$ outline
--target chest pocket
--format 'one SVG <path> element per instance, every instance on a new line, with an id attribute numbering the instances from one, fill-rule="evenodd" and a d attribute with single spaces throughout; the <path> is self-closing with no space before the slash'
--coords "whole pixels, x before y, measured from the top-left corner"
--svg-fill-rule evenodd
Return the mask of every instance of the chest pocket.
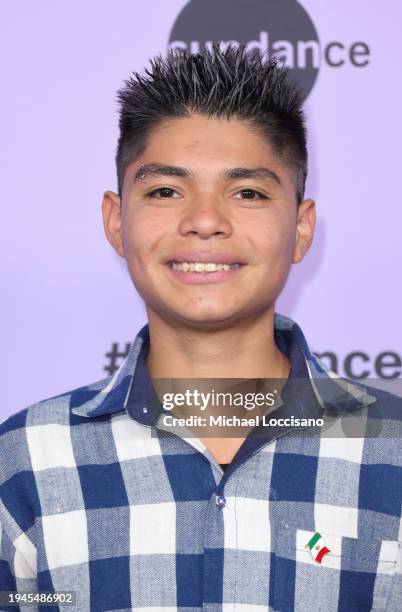
<path id="1" fill-rule="evenodd" d="M 351 538 L 320 531 L 323 540 L 319 544 L 325 544 L 331 551 L 323 556 L 320 563 L 316 561 L 307 544 L 314 535 L 313 531 L 281 526 L 275 532 L 274 608 L 283 612 L 313 612 L 321 610 L 328 612 L 397 612 L 397 608 L 387 606 L 391 593 L 392 584 L 396 571 L 400 543 L 394 540 Z"/>

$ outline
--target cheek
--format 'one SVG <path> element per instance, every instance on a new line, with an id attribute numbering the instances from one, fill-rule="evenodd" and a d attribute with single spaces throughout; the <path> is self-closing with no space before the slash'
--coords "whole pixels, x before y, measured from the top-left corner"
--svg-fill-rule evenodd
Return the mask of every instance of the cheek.
<path id="1" fill-rule="evenodd" d="M 250 234 L 252 240 L 260 252 L 271 259 L 277 257 L 286 258 L 286 254 L 294 249 L 295 233 L 293 225 L 290 219 L 276 217 L 269 220 L 265 223 L 261 223 L 254 227 L 254 232 Z"/>
<path id="2" fill-rule="evenodd" d="M 271 224 L 261 225 L 259 229 L 255 232 L 252 241 L 256 250 L 259 254 L 262 274 L 266 275 L 272 279 L 274 277 L 279 279 L 288 273 L 289 268 L 292 262 L 295 243 L 295 234 L 293 229 L 290 224 L 282 223 L 273 223 Z"/>
<path id="3" fill-rule="evenodd" d="M 152 257 L 158 256 L 160 242 L 166 232 L 167 225 L 160 216 L 147 214 L 147 211 L 142 210 L 134 211 L 123 220 L 123 239 L 125 250 L 131 262 L 138 260 L 144 265 L 152 259 Z"/>

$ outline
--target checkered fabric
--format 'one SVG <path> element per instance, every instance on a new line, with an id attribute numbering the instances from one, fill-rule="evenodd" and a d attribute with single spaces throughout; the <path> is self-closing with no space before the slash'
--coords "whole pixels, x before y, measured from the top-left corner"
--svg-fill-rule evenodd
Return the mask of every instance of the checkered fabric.
<path id="1" fill-rule="evenodd" d="M 247 438 L 224 473 L 199 437 L 183 437 L 159 428 L 152 411 L 144 411 L 153 389 L 144 361 L 149 340 L 147 325 L 137 335 L 125 360 L 114 376 L 41 402 L 15 414 L 0 425 L 0 590 L 77 591 L 76 606 L 42 607 L 46 610 L 240 611 L 353 612 L 402 610 L 402 554 L 401 502 L 402 494 L 401 397 L 346 380 L 327 370 L 311 352 L 299 326 L 289 318 L 275 314 L 275 340 L 291 362 L 291 377 L 305 375 L 311 384 L 289 409 L 292 414 L 317 415 L 330 408 L 339 419 L 355 414 L 377 425 L 379 434 L 356 438 L 324 436 L 320 430 L 305 436 L 291 428 L 274 431 L 268 438 Z M 306 545 L 317 531 L 330 551 L 317 563 Z M 21 605 L 20 610 L 42 610 Z"/>

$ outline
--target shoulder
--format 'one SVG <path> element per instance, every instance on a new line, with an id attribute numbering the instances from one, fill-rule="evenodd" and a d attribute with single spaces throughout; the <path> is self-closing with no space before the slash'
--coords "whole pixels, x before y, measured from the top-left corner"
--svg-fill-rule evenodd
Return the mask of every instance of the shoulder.
<path id="1" fill-rule="evenodd" d="M 25 408 L 8 417 L 0 425 L 0 475 L 2 466 L 11 464 L 10 457 L 19 458 L 21 462 L 20 469 L 28 469 L 27 461 L 29 461 L 28 440 L 29 435 L 38 428 L 46 429 L 55 433 L 60 430 L 71 425 L 72 418 L 76 419 L 72 413 L 72 409 L 91 399 L 101 391 L 110 381 L 112 377 L 108 377 L 95 382 L 63 393 L 40 401 Z M 18 470 L 18 461 L 14 461 L 14 466 Z"/>
<path id="2" fill-rule="evenodd" d="M 339 414 L 349 416 L 352 410 L 355 415 L 359 411 L 367 411 L 367 416 L 379 419 L 394 420 L 398 423 L 402 424 L 402 378 L 390 381 L 379 378 L 375 386 L 362 381 L 341 376 L 324 365 L 319 358 L 313 355 L 310 364 L 313 381 L 323 384 L 324 396 L 325 401 L 327 389 L 329 392 L 329 404 L 332 405 L 331 396 L 333 392 L 336 402 L 340 400 L 340 407 Z M 346 401 L 346 410 L 343 408 Z"/>
<path id="3" fill-rule="evenodd" d="M 73 414 L 72 409 L 95 396 L 109 383 L 110 377 L 35 403 L 9 417 L 0 424 L 0 522 L 14 540 L 22 533 L 30 533 L 37 517 L 41 516 L 42 512 L 38 483 L 44 482 L 42 474 L 45 469 L 50 483 L 54 482 L 54 469 L 74 466 L 74 461 L 71 434 L 71 427 L 79 422 L 86 423 L 87 419 Z"/>
<path id="4" fill-rule="evenodd" d="M 392 420 L 396 423 L 402 424 L 402 396 L 387 390 L 358 382 L 354 380 L 343 378 L 343 380 L 357 388 L 368 395 L 369 401 L 367 404 L 367 414 L 369 417 L 387 420 Z M 401 382 L 400 388 L 402 392 L 402 380 Z"/>
<path id="5" fill-rule="evenodd" d="M 56 423 L 65 424 L 69 422 L 71 409 L 91 399 L 107 386 L 112 377 L 108 377 L 84 386 L 56 395 L 33 404 L 13 414 L 0 423 L 0 438 L 10 431 L 19 431 L 30 425 L 38 425 L 50 423 Z"/>
<path id="6" fill-rule="evenodd" d="M 325 444 L 330 446 L 335 444 L 334 438 L 338 438 L 337 445 L 348 450 L 358 463 L 364 464 L 366 470 L 368 465 L 374 466 L 378 473 L 387 478 L 392 471 L 392 478 L 397 479 L 400 487 L 402 472 L 402 399 L 399 395 L 385 390 L 342 377 L 343 382 L 351 383 L 347 388 L 361 394 L 359 399 L 337 413 L 327 412 L 330 416 L 323 435 Z M 331 430 L 331 424 L 336 426 Z"/>

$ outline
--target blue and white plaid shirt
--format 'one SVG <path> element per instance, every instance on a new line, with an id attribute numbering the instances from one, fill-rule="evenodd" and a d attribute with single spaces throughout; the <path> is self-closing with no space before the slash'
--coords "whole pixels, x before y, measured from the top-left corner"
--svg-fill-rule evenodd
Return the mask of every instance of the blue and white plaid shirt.
<path id="1" fill-rule="evenodd" d="M 290 377 L 304 377 L 312 382 L 292 406 L 292 415 L 317 416 L 328 406 L 338 416 L 355 414 L 380 425 L 381 435 L 357 438 L 324 436 L 319 430 L 302 437 L 290 427 L 275 431 L 267 438 L 246 438 L 225 473 L 198 437 L 182 437 L 159 429 L 151 411 L 144 411 L 154 390 L 145 363 L 149 337 L 146 325 L 133 342 L 129 354 L 113 377 L 38 403 L 8 418 L 0 427 L 0 590 L 76 591 L 76 606 L 25 607 L 20 610 L 79 610 L 210 611 L 357 612 L 402 611 L 402 548 L 401 507 L 402 494 L 401 397 L 348 381 L 327 370 L 311 352 L 299 326 L 289 318 L 275 314 L 275 340 L 291 362 Z M 306 544 L 317 531 L 330 551 L 318 564 Z"/>

